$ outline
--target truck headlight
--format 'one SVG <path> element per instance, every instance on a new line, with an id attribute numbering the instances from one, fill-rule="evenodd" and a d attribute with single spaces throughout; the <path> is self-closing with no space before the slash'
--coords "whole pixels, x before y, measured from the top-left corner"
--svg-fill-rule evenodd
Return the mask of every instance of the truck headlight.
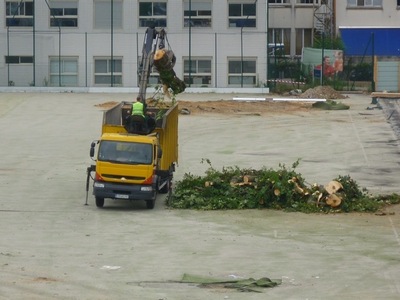
<path id="1" fill-rule="evenodd" d="M 104 188 L 105 187 L 104 183 L 96 182 L 94 183 L 94 187 L 100 188 Z"/>
<path id="2" fill-rule="evenodd" d="M 152 186 L 142 186 L 141 189 L 141 191 L 147 192 L 151 192 L 153 190 Z"/>

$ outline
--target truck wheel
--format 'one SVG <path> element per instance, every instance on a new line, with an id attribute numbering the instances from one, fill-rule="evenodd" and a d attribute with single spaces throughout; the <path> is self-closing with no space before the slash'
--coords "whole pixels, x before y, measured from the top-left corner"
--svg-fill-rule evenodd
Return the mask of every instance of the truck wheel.
<path id="1" fill-rule="evenodd" d="M 171 179 L 169 179 L 165 182 L 167 183 L 161 188 L 159 192 L 163 194 L 165 194 L 169 192 L 171 185 Z"/>
<path id="2" fill-rule="evenodd" d="M 153 209 L 155 206 L 155 199 L 151 199 L 153 200 L 146 200 L 146 205 L 147 209 Z"/>
<path id="3" fill-rule="evenodd" d="M 96 202 L 96 206 L 100 208 L 102 208 L 104 205 L 104 198 L 96 197 L 95 198 Z"/>

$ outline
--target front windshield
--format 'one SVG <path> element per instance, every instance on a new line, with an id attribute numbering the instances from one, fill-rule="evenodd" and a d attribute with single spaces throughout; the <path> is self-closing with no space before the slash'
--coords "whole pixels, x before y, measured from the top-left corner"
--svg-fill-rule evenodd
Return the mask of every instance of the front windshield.
<path id="1" fill-rule="evenodd" d="M 151 164 L 152 160 L 152 145 L 148 144 L 129 142 L 109 141 L 105 140 L 100 143 L 98 157 L 98 161 L 103 161 L 116 163 L 131 164 Z"/>

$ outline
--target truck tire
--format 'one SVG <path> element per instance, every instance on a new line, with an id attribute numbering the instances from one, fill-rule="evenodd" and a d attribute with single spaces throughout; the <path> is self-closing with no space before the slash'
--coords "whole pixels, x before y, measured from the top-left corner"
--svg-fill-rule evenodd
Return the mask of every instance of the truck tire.
<path id="1" fill-rule="evenodd" d="M 169 179 L 165 182 L 167 183 L 159 190 L 160 193 L 165 194 L 169 192 L 171 185 L 171 179 Z"/>
<path id="2" fill-rule="evenodd" d="M 102 208 L 104 205 L 104 198 L 96 197 L 95 196 L 96 205 L 98 208 Z"/>
<path id="3" fill-rule="evenodd" d="M 146 200 L 146 205 L 147 209 L 153 209 L 155 206 L 155 199 L 150 199 L 152 200 Z"/>

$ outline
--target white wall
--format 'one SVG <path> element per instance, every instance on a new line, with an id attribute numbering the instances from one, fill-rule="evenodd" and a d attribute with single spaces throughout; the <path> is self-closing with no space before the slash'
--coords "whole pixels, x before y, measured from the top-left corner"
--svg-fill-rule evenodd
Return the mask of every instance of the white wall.
<path id="1" fill-rule="evenodd" d="M 84 87 L 88 80 L 88 86 L 94 85 L 93 70 L 94 56 L 111 56 L 111 37 L 110 30 L 93 30 L 93 1 L 80 0 L 78 8 L 78 28 L 61 28 L 61 52 L 59 48 L 59 29 L 49 27 L 49 11 L 45 1 L 35 1 L 35 52 L 33 48 L 32 28 L 11 28 L 9 43 L 10 55 L 19 55 L 32 56 L 34 52 L 36 57 L 35 70 L 36 86 L 42 85 L 45 78 L 49 79 L 49 57 L 57 55 L 78 57 L 79 65 L 79 85 Z M 212 28 L 192 28 L 191 35 L 191 57 L 212 57 L 213 78 L 212 82 L 223 88 L 227 88 L 227 61 L 230 56 L 241 57 L 241 28 L 228 28 L 228 1 L 213 0 L 213 12 Z M 145 28 L 138 28 L 138 1 L 125 0 L 123 12 L 123 29 L 114 29 L 113 55 L 123 57 L 123 87 L 137 87 L 137 55 L 141 52 Z M 178 77 L 183 77 L 183 64 L 182 57 L 189 57 L 189 29 L 183 27 L 183 0 L 169 0 L 167 5 L 168 13 L 167 19 L 168 25 L 166 29 L 168 40 L 175 54 L 177 61 L 174 69 Z M 243 57 L 257 57 L 257 70 L 260 82 L 265 82 L 266 76 L 266 1 L 257 1 L 257 28 L 243 28 Z M 5 4 L 0 5 L 0 54 L 0 86 L 7 86 L 7 76 L 8 72 L 3 58 L 7 53 L 7 29 L 5 25 Z M 16 83 L 26 86 L 33 80 L 33 65 L 19 66 L 11 65 L 12 78 Z M 255 3 L 253 0 L 243 0 L 239 2 Z"/>

